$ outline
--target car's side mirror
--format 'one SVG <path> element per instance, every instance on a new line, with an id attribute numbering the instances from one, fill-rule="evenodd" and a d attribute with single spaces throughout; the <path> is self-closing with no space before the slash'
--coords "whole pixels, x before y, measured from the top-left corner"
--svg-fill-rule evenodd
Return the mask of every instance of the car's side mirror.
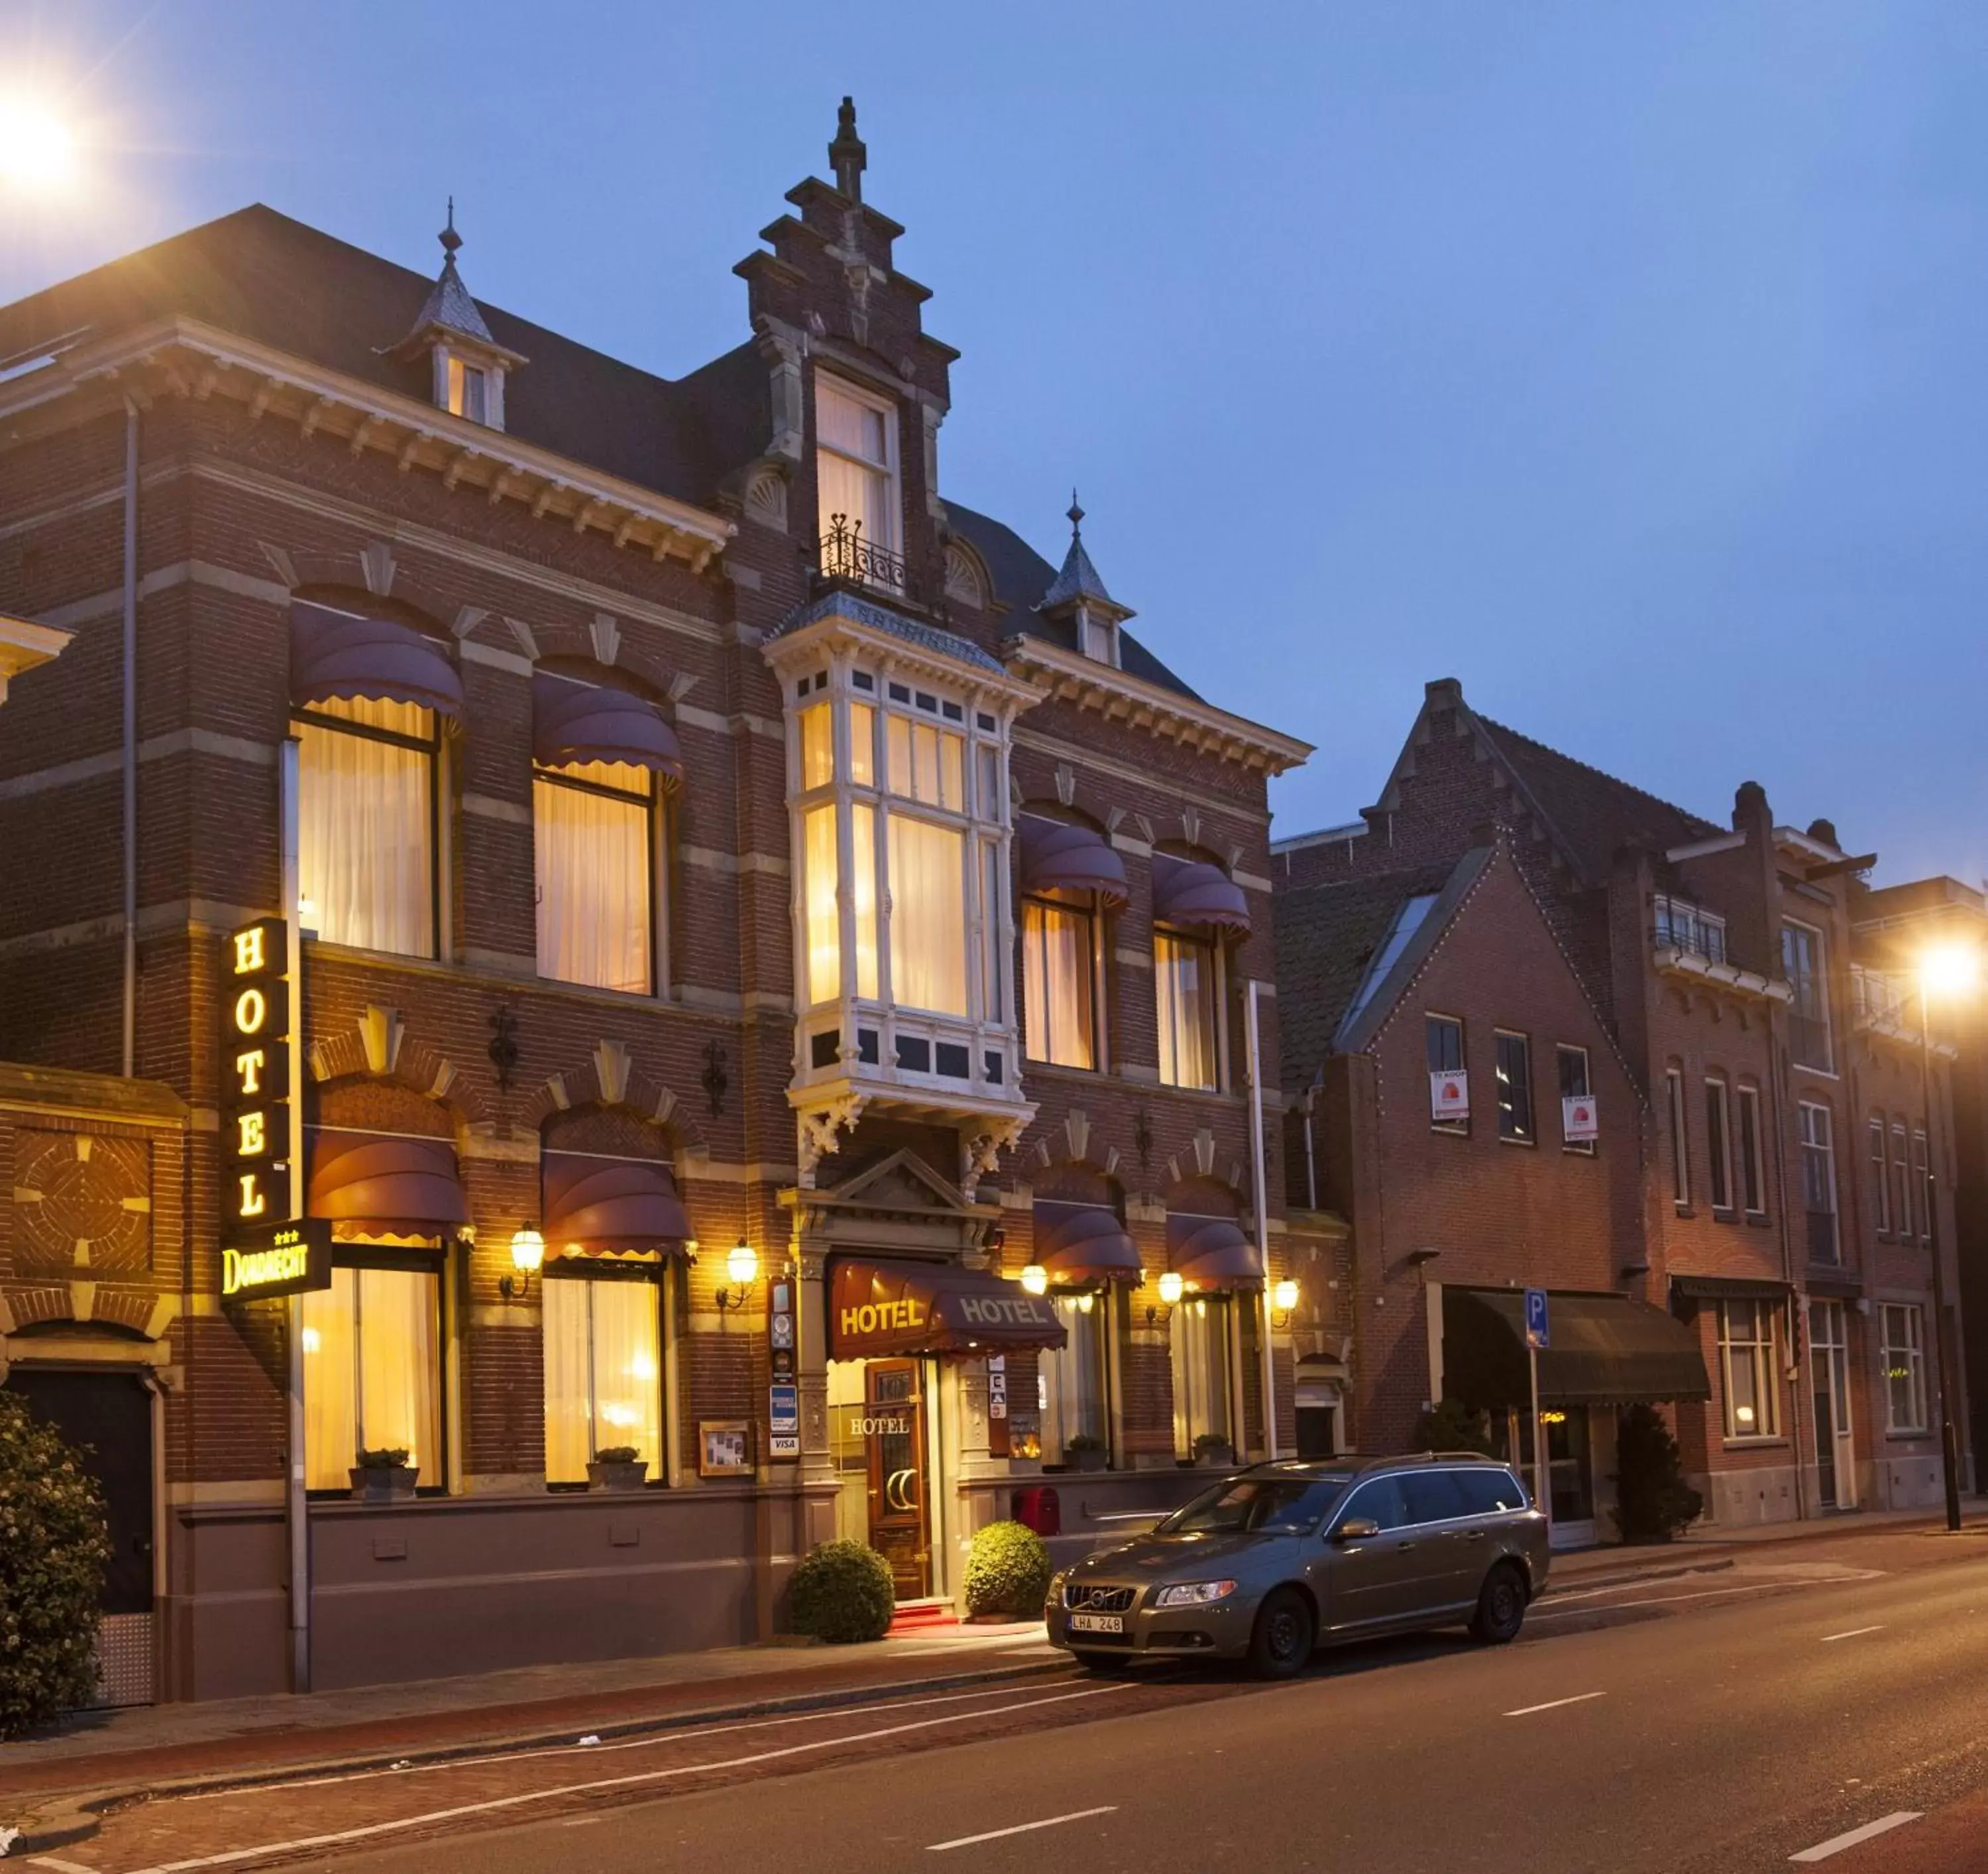
<path id="1" fill-rule="evenodd" d="M 1376 1537 L 1381 1533 L 1379 1524 L 1371 1518 L 1352 1517 L 1341 1523 L 1332 1531 L 1330 1540 L 1337 1544 Z"/>

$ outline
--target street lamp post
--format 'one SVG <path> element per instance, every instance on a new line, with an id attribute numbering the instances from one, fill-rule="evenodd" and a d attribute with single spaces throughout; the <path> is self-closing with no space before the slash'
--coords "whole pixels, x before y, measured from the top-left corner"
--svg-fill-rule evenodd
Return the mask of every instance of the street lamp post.
<path id="1" fill-rule="evenodd" d="M 1947 1529 L 1953 1533 L 1962 1527 L 1956 1431 L 1952 1412 L 1947 1297 L 1943 1255 L 1938 1226 L 1938 1182 L 1936 1168 L 1937 1139 L 1933 1103 L 1932 1045 L 1930 1032 L 1929 962 L 1922 959 L 1917 973 L 1919 993 L 1922 1097 L 1927 1142 L 1924 1199 L 1932 1258 L 1938 1401 Z"/>

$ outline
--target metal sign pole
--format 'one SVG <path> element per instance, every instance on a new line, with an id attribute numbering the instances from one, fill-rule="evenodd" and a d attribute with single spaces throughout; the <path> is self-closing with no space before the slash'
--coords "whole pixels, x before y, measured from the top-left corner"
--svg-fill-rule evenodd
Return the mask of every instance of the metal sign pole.
<path id="1" fill-rule="evenodd" d="M 1540 1508 L 1550 1524 L 1552 1515 L 1550 1491 L 1547 1482 L 1547 1471 L 1540 1414 L 1538 1380 L 1537 1348 L 1528 1338 L 1528 1357 L 1536 1506 Z"/>

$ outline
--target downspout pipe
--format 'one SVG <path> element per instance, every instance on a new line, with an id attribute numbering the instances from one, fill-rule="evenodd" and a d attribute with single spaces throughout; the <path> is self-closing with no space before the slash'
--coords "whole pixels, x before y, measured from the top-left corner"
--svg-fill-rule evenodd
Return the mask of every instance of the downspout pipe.
<path id="1" fill-rule="evenodd" d="M 1262 983 L 1253 977 L 1246 986 L 1246 1041 L 1250 1094 L 1249 1111 L 1255 1199 L 1256 1247 L 1264 1277 L 1261 1300 L 1263 1330 L 1260 1337 L 1266 1457 L 1273 1461 L 1279 1456 L 1275 1391 L 1272 1287 L 1269 1275 L 1268 1195 L 1259 1003 Z"/>
<path id="2" fill-rule="evenodd" d="M 122 600 L 122 905 L 123 945 L 121 1050 L 121 1074 L 127 1080 L 135 1077 L 137 996 L 137 754 L 139 410 L 135 402 L 127 399 L 125 428 Z"/>

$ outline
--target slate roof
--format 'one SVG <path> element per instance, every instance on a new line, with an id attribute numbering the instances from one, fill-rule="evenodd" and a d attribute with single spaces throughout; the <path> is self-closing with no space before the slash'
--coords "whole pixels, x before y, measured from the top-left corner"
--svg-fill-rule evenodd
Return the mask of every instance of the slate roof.
<path id="1" fill-rule="evenodd" d="M 1286 1091 L 1300 1093 L 1332 1051 L 1334 1040 L 1374 954 L 1384 942 L 1402 901 L 1414 896 L 1442 892 L 1469 859 L 1459 862 L 1443 861 L 1395 872 L 1277 891 L 1273 901 L 1281 1064 Z M 1439 929 L 1445 906 L 1438 904 L 1422 927 L 1432 937 Z M 1386 1006 L 1388 985 L 1379 985 L 1368 1010 Z"/>
<path id="2" fill-rule="evenodd" d="M 1031 636 L 1074 652 L 1080 650 L 1073 620 L 1047 618 L 1036 610 L 1057 581 L 1057 570 L 1006 525 L 950 500 L 945 503 L 952 529 L 979 553 L 992 577 L 998 601 L 1007 607 L 998 629 L 999 637 Z M 1121 661 L 1126 673 L 1197 702 L 1205 700 L 1133 635 L 1121 628 Z"/>
<path id="3" fill-rule="evenodd" d="M 768 636 L 773 639 L 796 633 L 823 619 L 838 616 L 899 638 L 917 647 L 992 673 L 1006 675 L 1006 667 L 976 644 L 948 631 L 902 616 L 891 607 L 841 591 L 830 591 L 800 607 Z"/>
<path id="4" fill-rule="evenodd" d="M 1543 813 L 1570 859 L 1589 885 L 1605 881 L 1615 852 L 1626 844 L 1658 851 L 1729 830 L 1479 715 L 1478 725 Z"/>

